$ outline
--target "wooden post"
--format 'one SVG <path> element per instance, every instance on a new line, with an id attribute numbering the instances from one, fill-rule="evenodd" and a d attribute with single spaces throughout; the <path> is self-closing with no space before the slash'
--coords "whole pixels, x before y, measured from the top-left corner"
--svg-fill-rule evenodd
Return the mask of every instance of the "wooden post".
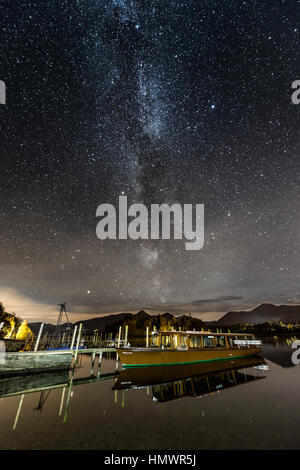
<path id="1" fill-rule="evenodd" d="M 41 323 L 40 328 L 37 339 L 34 350 L 36 352 L 38 349 L 39 344 L 43 328 L 44 327 L 44 323 Z"/>
<path id="2" fill-rule="evenodd" d="M 76 346 L 74 358 L 74 363 L 73 367 L 75 368 L 77 359 L 79 346 L 81 337 L 82 325 L 82 323 L 80 323 L 79 327 L 79 331 L 78 333 Z"/>
<path id="3" fill-rule="evenodd" d="M 76 324 L 74 330 L 71 344 L 70 348 L 72 351 L 74 346 L 76 335 L 77 329 L 77 325 Z"/>
<path id="4" fill-rule="evenodd" d="M 121 336 L 122 330 L 122 326 L 120 326 L 119 329 L 118 339 L 117 342 L 117 346 L 120 347 Z"/>
<path id="5" fill-rule="evenodd" d="M 126 325 L 125 328 L 125 339 L 124 344 L 125 348 L 127 346 L 128 334 L 128 325 Z"/>
<path id="6" fill-rule="evenodd" d="M 146 348 L 150 347 L 149 346 L 149 328 L 147 325 L 146 332 Z"/>

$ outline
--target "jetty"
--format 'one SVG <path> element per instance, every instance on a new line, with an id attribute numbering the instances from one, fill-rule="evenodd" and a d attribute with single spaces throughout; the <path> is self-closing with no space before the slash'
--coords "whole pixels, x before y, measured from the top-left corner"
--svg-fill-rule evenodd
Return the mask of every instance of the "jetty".
<path id="1" fill-rule="evenodd" d="M 105 342 L 94 333 L 92 338 L 88 336 L 82 337 L 82 324 L 76 325 L 72 334 L 59 336 L 60 337 L 47 335 L 42 338 L 42 333 L 44 324 L 42 323 L 35 342 L 25 343 L 22 350 L 15 351 L 5 350 L 0 351 L 0 377 L 19 374 L 30 374 L 36 372 L 41 372 L 57 370 L 68 370 L 75 366 L 79 355 L 86 354 L 91 355 L 91 370 L 93 370 L 96 362 L 98 369 L 100 369 L 103 354 L 116 351 L 115 347 L 105 347 Z M 116 357 L 116 370 L 118 363 L 118 357 Z"/>

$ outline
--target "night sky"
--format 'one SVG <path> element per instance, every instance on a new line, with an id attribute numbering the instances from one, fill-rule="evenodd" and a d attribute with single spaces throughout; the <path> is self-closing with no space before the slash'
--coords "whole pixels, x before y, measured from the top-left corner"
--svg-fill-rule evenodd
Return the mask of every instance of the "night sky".
<path id="1" fill-rule="evenodd" d="M 299 196 L 300 180 L 300 106 L 291 104 L 292 82 L 300 78 L 300 1 L 276 0 L 138 0 L 42 0 L 34 1 L 8 0 L 0 3 L 0 78 L 7 86 L 7 105 L 0 105 L 0 201 L 0 298 L 7 308 L 28 319 L 55 320 L 57 304 L 66 301 L 73 321 L 101 313 L 145 309 L 149 311 L 192 312 L 204 319 L 212 319 L 231 309 L 250 308 L 261 302 L 300 303 Z M 120 194 L 128 195 L 128 202 L 205 204 L 205 244 L 200 251 L 185 251 L 184 240 L 99 240 L 96 236 L 96 207 L 104 202 L 117 205 Z"/>

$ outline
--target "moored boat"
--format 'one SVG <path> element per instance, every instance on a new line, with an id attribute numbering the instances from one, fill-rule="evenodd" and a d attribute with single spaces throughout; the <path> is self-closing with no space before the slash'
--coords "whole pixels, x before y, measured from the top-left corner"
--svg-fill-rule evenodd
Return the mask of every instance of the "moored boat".
<path id="1" fill-rule="evenodd" d="M 255 339 L 254 335 L 250 334 L 232 333 L 215 333 L 204 331 L 199 332 L 193 331 L 154 331 L 152 335 L 151 343 L 150 347 L 141 348 L 129 347 L 117 348 L 117 352 L 122 363 L 123 367 L 132 367 L 160 365 L 187 364 L 201 362 L 224 360 L 240 358 L 257 355 L 261 350 L 261 342 Z"/>
<path id="2" fill-rule="evenodd" d="M 69 369 L 73 355 L 73 350 L 57 350 L 55 351 L 43 351 L 13 352 L 1 353 L 0 362 L 0 376 L 1 376 L 19 373 L 31 373 L 52 370 Z"/>

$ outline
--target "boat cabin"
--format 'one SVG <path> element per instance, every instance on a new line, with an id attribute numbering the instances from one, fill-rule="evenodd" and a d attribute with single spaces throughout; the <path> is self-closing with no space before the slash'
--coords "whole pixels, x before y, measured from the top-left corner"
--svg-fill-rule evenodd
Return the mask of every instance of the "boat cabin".
<path id="1" fill-rule="evenodd" d="M 260 347 L 261 343 L 260 341 L 256 340 L 253 334 L 235 333 L 217 333 L 205 331 L 153 331 L 151 337 L 151 343 L 150 347 L 154 348 L 178 350 L 201 349 L 206 349 L 210 348 L 219 349 L 238 349 L 241 347 Z"/>

